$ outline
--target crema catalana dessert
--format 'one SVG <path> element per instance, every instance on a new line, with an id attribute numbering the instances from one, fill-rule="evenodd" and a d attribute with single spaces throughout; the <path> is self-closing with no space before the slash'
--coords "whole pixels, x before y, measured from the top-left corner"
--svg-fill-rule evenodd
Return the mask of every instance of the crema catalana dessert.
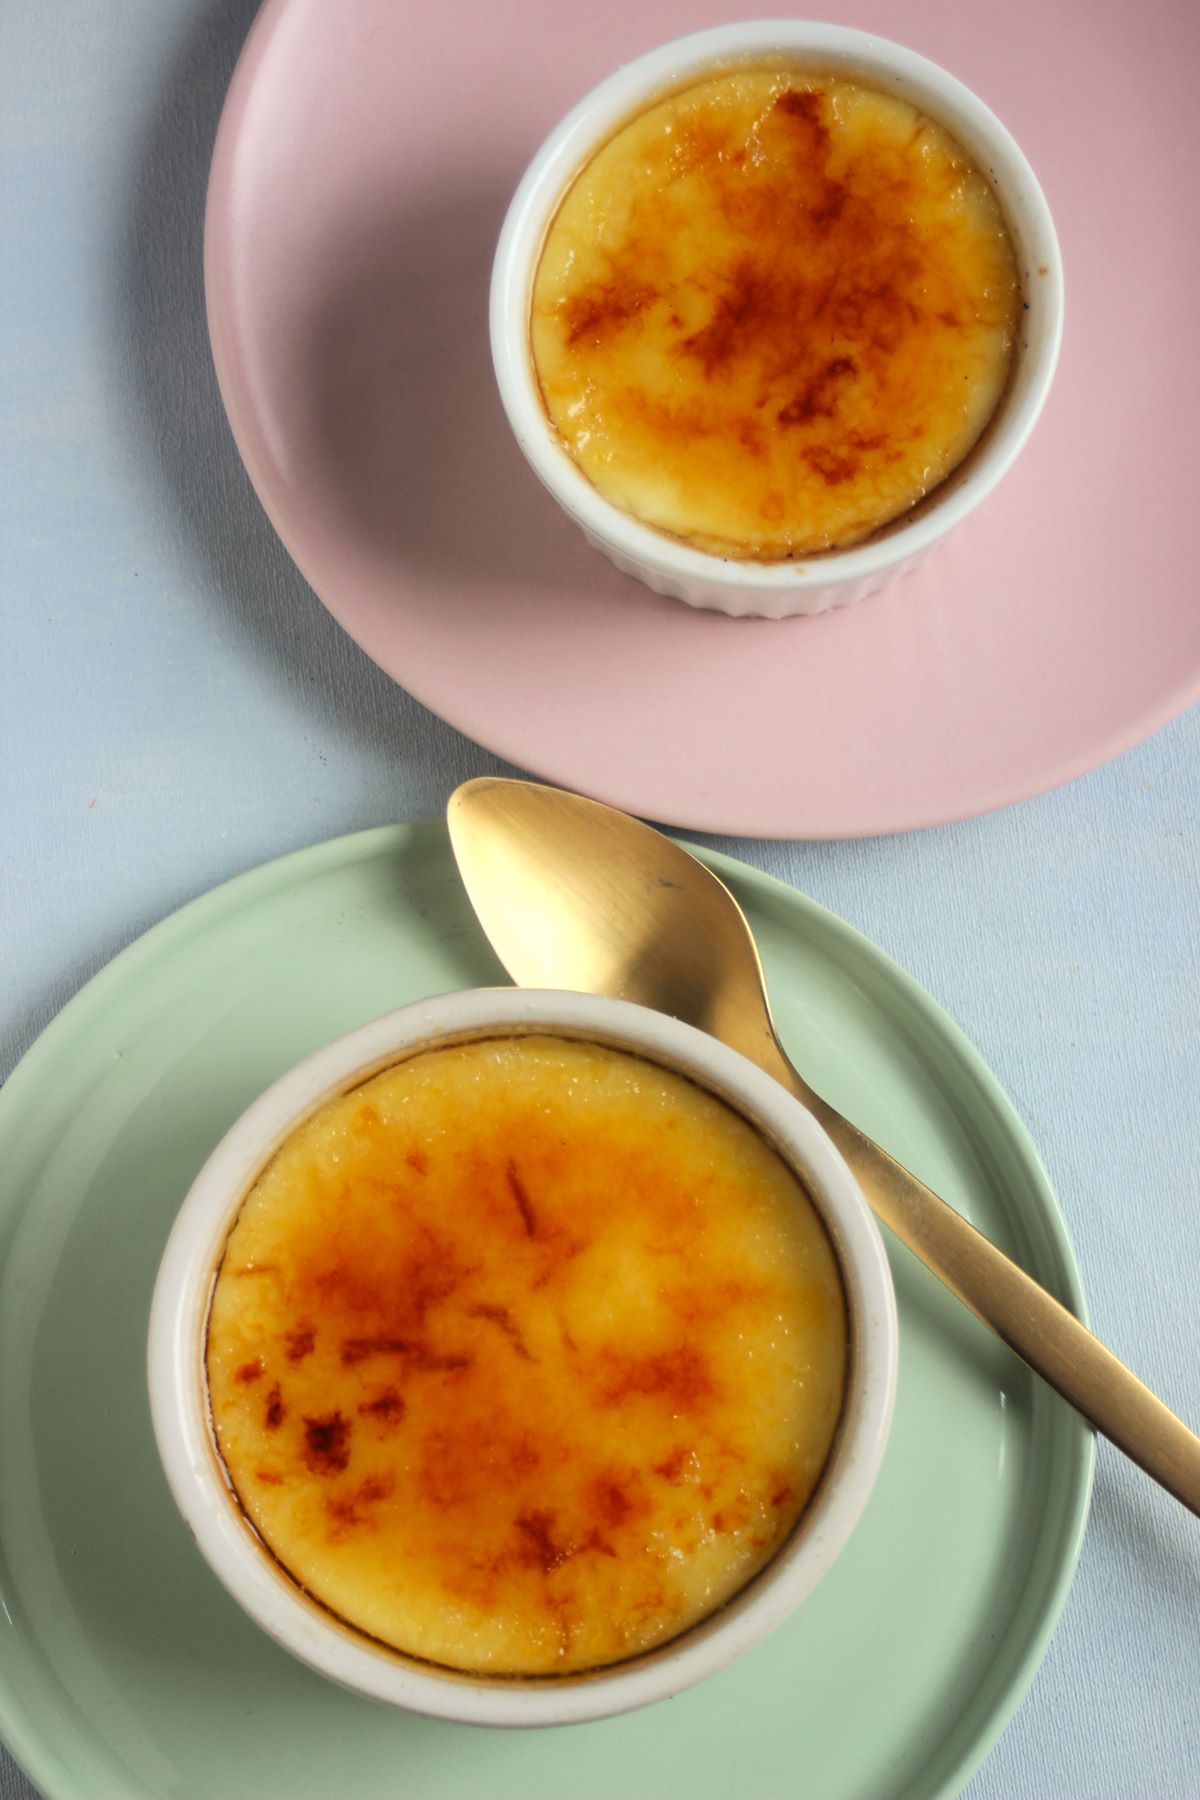
<path id="1" fill-rule="evenodd" d="M 951 136 L 907 101 L 846 79 L 780 67 L 728 70 L 659 100 L 621 127 L 580 170 L 550 222 L 530 297 L 530 348 L 545 411 L 564 449 L 604 497 L 645 524 L 721 557 L 775 561 L 850 547 L 908 513 L 955 470 L 985 431 L 1008 382 L 1023 299 L 1014 251 L 994 189 Z"/>
<path id="2" fill-rule="evenodd" d="M 787 1539 L 819 1482 L 837 1430 L 847 1375 L 847 1314 L 837 1259 L 816 1209 L 795 1176 L 748 1122 L 696 1085 L 630 1053 L 554 1036 L 506 1036 L 422 1051 L 325 1104 L 285 1141 L 245 1198 L 226 1242 L 212 1297 L 205 1352 L 211 1417 L 219 1453 L 244 1513 L 278 1563 L 305 1592 L 348 1624 L 397 1650 L 464 1672 L 545 1677 L 607 1665 L 665 1642 L 709 1614 L 744 1586 Z"/>

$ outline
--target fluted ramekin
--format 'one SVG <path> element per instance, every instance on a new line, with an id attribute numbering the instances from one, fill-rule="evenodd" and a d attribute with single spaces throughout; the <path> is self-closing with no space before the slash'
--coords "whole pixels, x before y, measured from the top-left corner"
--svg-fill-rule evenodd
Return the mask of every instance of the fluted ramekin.
<path id="1" fill-rule="evenodd" d="M 617 71 L 580 102 L 546 138 L 518 186 L 502 229 L 494 262 L 490 304 L 492 354 L 501 397 L 517 442 L 542 482 L 592 544 L 627 574 L 694 606 L 740 615 L 779 617 L 822 611 L 872 595 L 912 569 L 992 491 L 1021 451 L 1045 402 L 1058 355 L 1064 311 L 1061 260 L 1049 208 L 1031 167 L 1008 131 L 972 91 L 934 63 L 892 42 L 857 30 L 814 22 L 764 21 L 715 27 L 663 45 Z M 604 498 L 568 455 L 545 414 L 533 365 L 529 326 L 531 291 L 546 231 L 571 180 L 615 130 L 661 95 L 717 70 L 776 58 L 843 75 L 905 98 L 947 129 L 989 179 L 997 194 L 1016 250 L 1025 306 L 1010 379 L 995 414 L 979 443 L 946 482 L 910 513 L 855 547 L 785 562 L 748 562 L 707 554 L 639 521 Z"/>
<path id="2" fill-rule="evenodd" d="M 492 1726 L 557 1725 L 609 1716 L 670 1696 L 729 1663 L 788 1617 L 831 1566 L 862 1513 L 880 1465 L 892 1416 L 897 1367 L 895 1302 L 887 1260 L 876 1225 L 850 1172 L 817 1124 L 792 1096 L 745 1059 L 690 1026 L 626 1002 L 559 992 L 501 989 L 452 994 L 409 1005 L 328 1045 L 284 1076 L 250 1107 L 215 1149 L 185 1200 L 164 1252 L 153 1300 L 147 1356 L 151 1407 L 159 1453 L 175 1500 L 201 1552 L 235 1599 L 280 1644 L 324 1675 L 367 1696 L 428 1716 Z M 847 1386 L 841 1422 L 822 1481 L 791 1535 L 764 1570 L 719 1611 L 673 1641 L 626 1662 L 564 1678 L 500 1679 L 459 1674 L 397 1653 L 344 1625 L 302 1591 L 268 1552 L 247 1521 L 217 1455 L 205 1381 L 205 1336 L 215 1272 L 241 1201 L 281 1142 L 325 1101 L 422 1048 L 531 1030 L 620 1047 L 682 1073 L 720 1097 L 751 1122 L 799 1175 L 825 1223 L 838 1259 L 848 1304 L 849 1350 Z"/>

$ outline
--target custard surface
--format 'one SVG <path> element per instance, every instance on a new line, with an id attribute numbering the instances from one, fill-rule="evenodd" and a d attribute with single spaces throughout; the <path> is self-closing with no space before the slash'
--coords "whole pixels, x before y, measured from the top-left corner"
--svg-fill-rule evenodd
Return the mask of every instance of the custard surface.
<path id="1" fill-rule="evenodd" d="M 906 102 L 852 82 L 786 69 L 725 72 L 668 98 L 632 119 L 583 167 L 551 222 L 535 277 L 530 314 L 531 351 L 545 409 L 566 451 L 605 497 L 643 522 L 715 555 L 767 561 L 848 547 L 903 515 L 946 479 L 978 440 L 1006 387 L 1021 307 L 1021 290 L 1011 242 L 993 188 L 947 132 Z"/>
<path id="2" fill-rule="evenodd" d="M 841 1412 L 846 1366 L 846 1311 L 836 1258 L 814 1207 L 783 1163 L 742 1119 L 694 1085 L 636 1057 L 594 1045 L 538 1036 L 494 1039 L 422 1053 L 328 1104 L 286 1141 L 247 1197 L 229 1237 L 213 1293 L 206 1355 L 211 1409 L 221 1455 L 248 1519 L 297 1583 L 344 1620 L 395 1648 L 459 1669 L 509 1675 L 562 1673 L 618 1661 L 678 1634 L 740 1589 L 786 1538 L 820 1478 Z"/>

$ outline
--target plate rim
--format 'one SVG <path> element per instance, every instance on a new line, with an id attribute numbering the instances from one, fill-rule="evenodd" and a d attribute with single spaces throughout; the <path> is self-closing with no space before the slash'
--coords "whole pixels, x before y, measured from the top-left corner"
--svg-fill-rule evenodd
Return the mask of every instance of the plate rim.
<path id="1" fill-rule="evenodd" d="M 835 950 L 839 964 L 862 958 L 903 1009 L 920 1021 L 970 1075 L 976 1101 L 982 1102 L 1027 1176 L 1055 1258 L 1061 1298 L 1086 1322 L 1087 1308 L 1079 1266 L 1064 1213 L 1027 1126 L 983 1056 L 936 998 L 874 941 L 830 909 L 787 882 L 737 858 L 678 839 L 724 880 L 807 920 Z M 0 1146 L 8 1132 L 8 1120 L 78 1019 L 105 1002 L 108 991 L 147 956 L 157 956 L 225 906 L 245 906 L 326 870 L 449 840 L 445 822 L 435 817 L 375 826 L 317 841 L 259 863 L 214 885 L 163 916 L 114 955 L 66 1003 L 36 1037 L 0 1088 Z M 1036 1619 L 999 1696 L 985 1709 L 986 1719 L 969 1744 L 924 1792 L 929 1800 L 952 1800 L 982 1765 L 1028 1692 L 1059 1623 L 1077 1568 L 1090 1511 L 1095 1463 L 1095 1436 L 1080 1418 L 1064 1410 L 1054 1435 L 1070 1433 L 1074 1452 L 1063 1456 L 1065 1486 L 1058 1546 L 1052 1579 L 1045 1583 Z M 29 1723 L 14 1682 L 0 1662 L 0 1737 L 17 1763 L 48 1800 L 86 1800 L 87 1787 L 60 1785 L 60 1770 L 44 1734 Z M 7 1266 L 13 1236 L 26 1212 L 0 1194 L 0 1279 Z M 0 1570 L 10 1565 L 0 1539 Z M 928 1770 L 937 1760 L 936 1746 L 923 1766 Z"/>

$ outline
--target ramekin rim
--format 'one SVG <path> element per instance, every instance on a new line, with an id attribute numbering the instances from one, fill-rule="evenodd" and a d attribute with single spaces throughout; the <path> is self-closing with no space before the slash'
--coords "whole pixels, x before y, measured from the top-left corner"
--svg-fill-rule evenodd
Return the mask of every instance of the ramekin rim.
<path id="1" fill-rule="evenodd" d="M 489 326 L 495 375 L 509 424 L 532 469 L 570 517 L 588 533 L 655 573 L 739 589 L 800 591 L 809 586 L 851 585 L 921 555 L 961 523 L 1003 478 L 1032 432 L 1051 386 L 1061 343 L 1064 308 L 1062 259 L 1050 208 L 1032 166 L 1008 128 L 966 83 L 930 59 L 881 35 L 819 21 L 770 19 L 714 26 L 664 42 L 619 67 L 585 94 L 541 142 L 513 195 L 497 242 L 489 296 Z M 1009 401 L 943 494 L 936 492 L 908 518 L 902 517 L 863 544 L 793 559 L 759 562 L 702 551 L 633 517 L 601 494 L 575 464 L 554 434 L 540 401 L 528 346 L 528 295 L 542 238 L 557 201 L 591 149 L 642 101 L 709 68 L 772 52 L 839 58 L 845 68 L 875 60 L 936 116 L 956 115 L 948 127 L 1000 187 L 997 165 L 1003 161 L 1007 174 L 1001 200 L 1013 232 L 1037 255 L 1036 291 L 1049 319 L 1033 354 L 1026 350 L 1024 392 Z"/>
<path id="2" fill-rule="evenodd" d="M 473 989 L 411 1003 L 329 1043 L 281 1076 L 244 1111 L 212 1152 L 181 1207 L 162 1258 L 152 1303 L 147 1351 L 151 1414 L 162 1466 L 184 1522 L 213 1571 L 252 1618 L 284 1647 L 328 1677 L 369 1696 L 428 1716 L 494 1726 L 554 1725 L 598 1719 L 664 1699 L 728 1664 L 790 1615 L 823 1576 L 855 1527 L 876 1479 L 890 1429 L 899 1366 L 895 1293 L 881 1236 L 853 1176 L 819 1126 L 791 1095 L 746 1059 L 689 1025 L 624 1001 L 558 990 Z M 202 1331 L 216 1258 L 246 1189 L 280 1141 L 320 1102 L 417 1045 L 467 1033 L 494 1034 L 504 1028 L 557 1030 L 596 1041 L 614 1040 L 673 1064 L 710 1086 L 786 1147 L 807 1179 L 833 1236 L 855 1319 L 851 1373 L 834 1482 L 818 1491 L 795 1539 L 726 1608 L 648 1656 L 580 1676 L 525 1682 L 470 1677 L 419 1665 L 342 1627 L 315 1602 L 307 1602 L 254 1539 L 222 1479 L 203 1398 Z"/>

